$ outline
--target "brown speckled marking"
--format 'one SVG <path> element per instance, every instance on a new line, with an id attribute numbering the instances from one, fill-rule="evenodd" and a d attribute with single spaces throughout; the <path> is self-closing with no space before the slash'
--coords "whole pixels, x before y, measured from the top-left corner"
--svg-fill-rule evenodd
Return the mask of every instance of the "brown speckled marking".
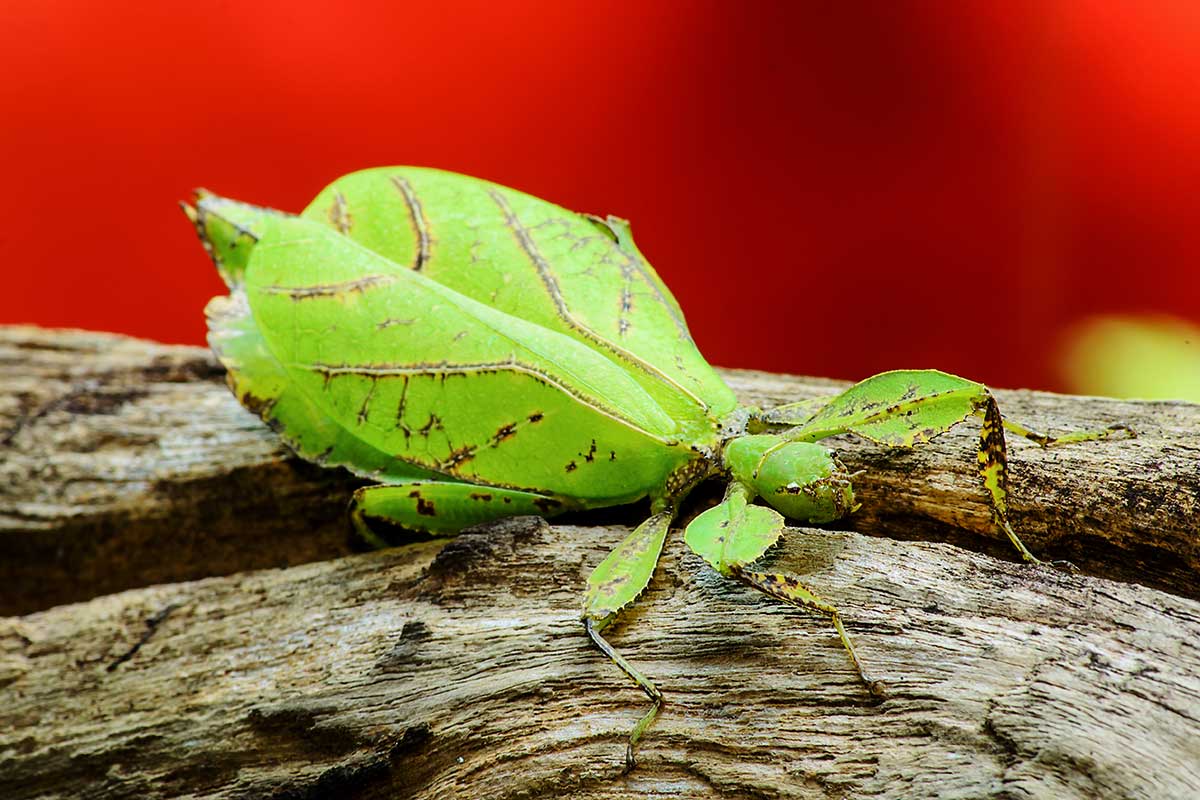
<path id="1" fill-rule="evenodd" d="M 496 447 L 502 442 L 515 435 L 517 431 L 517 427 L 518 423 L 508 423 L 499 427 L 496 432 L 492 437 L 489 443 L 491 447 Z"/>
<path id="2" fill-rule="evenodd" d="M 439 467 L 447 471 L 454 472 L 460 465 L 473 459 L 478 446 L 472 445 L 465 445 L 456 449 L 452 450 L 446 459 L 440 463 Z"/>
<path id="3" fill-rule="evenodd" d="M 678 497 L 683 495 L 686 491 L 709 475 L 712 470 L 712 466 L 708 459 L 702 458 L 696 458 L 682 464 L 666 478 L 663 494 L 668 497 Z M 615 456 L 609 459 L 615 460 Z"/>
<path id="4" fill-rule="evenodd" d="M 575 461 L 571 460 L 565 467 L 565 471 L 569 473 L 577 469 L 577 465 Z"/>
<path id="5" fill-rule="evenodd" d="M 980 402 L 983 412 L 983 419 L 980 435 L 980 446 L 977 458 L 981 478 L 992 496 L 993 515 L 996 523 L 1002 526 L 1006 524 L 1008 483 L 1005 439 L 1002 418 L 996 400 L 988 393 Z"/>
<path id="6" fill-rule="evenodd" d="M 532 500 L 533 505 L 539 509 L 543 514 L 549 514 L 560 508 L 562 504 L 558 501 L 550 498 L 544 498 L 540 497 Z M 508 498 L 505 498 L 505 502 L 509 502 Z"/>
<path id="7" fill-rule="evenodd" d="M 989 492 L 993 523 L 1005 533 L 1024 559 L 1032 563 L 1042 563 L 1026 547 L 1009 522 L 1007 502 L 1008 492 L 1008 478 L 1003 420 L 995 400 L 991 394 L 983 389 L 983 395 L 976 403 L 976 415 L 982 410 L 982 422 L 979 451 L 977 457 L 980 476 L 985 489 Z"/>
<path id="8" fill-rule="evenodd" d="M 417 500 L 416 509 L 418 514 L 426 516 L 436 516 L 436 510 L 433 502 L 418 496 Z"/>
<path id="9" fill-rule="evenodd" d="M 379 322 L 375 326 L 377 330 L 384 330 L 391 327 L 398 326 L 406 326 L 414 324 L 417 320 L 414 318 L 393 318 L 389 317 Z"/>

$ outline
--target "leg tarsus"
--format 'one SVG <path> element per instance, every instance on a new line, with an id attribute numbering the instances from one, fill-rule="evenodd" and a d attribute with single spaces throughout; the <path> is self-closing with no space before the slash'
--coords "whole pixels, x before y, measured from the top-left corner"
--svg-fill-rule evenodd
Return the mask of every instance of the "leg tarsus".
<path id="1" fill-rule="evenodd" d="M 1051 567 L 1067 574 L 1076 575 L 1080 573 L 1079 568 L 1070 561 L 1066 560 L 1056 560 L 1049 562 L 1045 562 Z"/>
<path id="2" fill-rule="evenodd" d="M 1032 554 L 1024 544 L 1013 529 L 1007 518 L 1006 508 L 998 508 L 993 502 L 993 521 L 995 525 L 1002 529 L 1025 561 L 1035 565 L 1046 566 L 1048 562 L 1043 561 Z M 1061 562 L 1052 562 L 1052 566 Z"/>
<path id="3" fill-rule="evenodd" d="M 626 753 L 626 773 L 637 765 L 634 753 L 637 743 L 656 717 L 664 701 L 661 691 L 647 678 L 627 661 L 601 634 L 601 630 L 607 626 L 608 620 L 597 620 L 590 617 L 584 617 L 584 624 L 588 635 L 594 644 L 629 677 L 652 700 L 652 705 L 630 732 Z"/>
<path id="4" fill-rule="evenodd" d="M 1012 433 L 1023 437 L 1043 447 L 1054 445 L 1102 440 L 1110 438 L 1117 433 L 1123 432 L 1130 438 L 1136 438 L 1136 432 L 1128 426 L 1123 424 L 1113 424 L 1102 429 L 1074 431 L 1058 435 L 1052 435 L 1041 433 L 1017 423 L 1004 419 L 1003 427 Z"/>

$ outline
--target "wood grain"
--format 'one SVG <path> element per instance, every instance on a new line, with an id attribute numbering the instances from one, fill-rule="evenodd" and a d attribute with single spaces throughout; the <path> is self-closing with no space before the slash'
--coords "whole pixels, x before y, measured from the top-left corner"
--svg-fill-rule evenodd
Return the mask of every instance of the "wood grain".
<path id="1" fill-rule="evenodd" d="M 588 644 L 578 620 L 583 579 L 640 513 L 635 509 L 550 524 L 531 519 L 507 521 L 454 539 L 351 555 L 341 512 L 353 480 L 297 464 L 231 399 L 207 353 L 97 334 L 0 329 L 0 594 L 9 613 L 44 609 L 0 620 L 0 798 L 604 797 L 1073 797 L 1188 798 L 1200 796 L 1200 603 L 1197 598 L 1200 407 L 1183 403 L 1142 404 L 1021 392 L 998 392 L 1004 411 L 1033 426 L 1059 429 L 1127 422 L 1138 439 L 1050 449 L 1012 442 L 1014 519 L 1035 553 L 1075 560 L 1081 575 L 1014 563 L 1008 545 L 992 533 L 973 471 L 974 432 L 964 428 L 912 451 L 884 451 L 849 440 L 837 443 L 851 467 L 868 470 L 857 483 L 864 507 L 843 530 L 792 528 L 770 566 L 795 572 L 841 609 L 865 661 L 889 686 L 883 702 L 868 697 L 825 622 L 720 579 L 673 536 L 649 592 L 612 632 L 613 643 L 662 687 L 668 699 L 630 774 L 623 774 L 623 738 L 646 705 L 644 697 Z M 728 371 L 740 397 L 764 405 L 837 390 L 834 382 Z M 700 492 L 692 512 L 716 495 Z"/>

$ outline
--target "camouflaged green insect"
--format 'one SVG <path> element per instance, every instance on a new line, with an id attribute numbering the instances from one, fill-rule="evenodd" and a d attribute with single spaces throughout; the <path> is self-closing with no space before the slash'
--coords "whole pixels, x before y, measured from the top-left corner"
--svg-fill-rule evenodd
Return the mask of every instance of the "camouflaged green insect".
<path id="1" fill-rule="evenodd" d="M 373 541 L 380 522 L 441 536 L 502 517 L 614 506 L 649 497 L 652 513 L 593 570 L 582 610 L 587 634 L 653 701 L 631 731 L 625 758 L 632 767 L 634 747 L 663 704 L 661 692 L 606 641 L 601 632 L 647 587 L 672 521 L 690 490 L 711 475 L 729 479 L 725 499 L 687 525 L 685 543 L 719 572 L 783 601 L 817 611 L 830 618 L 867 689 L 879 695 L 882 685 L 864 672 L 836 609 L 794 579 L 753 566 L 784 532 L 784 516 L 809 524 L 833 521 L 856 509 L 850 474 L 817 440 L 848 432 L 891 447 L 917 445 L 974 415 L 983 418 L 978 463 L 995 522 L 1028 561 L 1036 562 L 1007 521 L 1004 427 L 1041 444 L 1106 437 L 1112 430 L 1047 437 L 1003 420 L 991 394 L 980 384 L 933 370 L 885 372 L 832 397 L 762 411 L 744 406 L 697 351 L 676 300 L 633 243 L 627 221 L 580 214 L 486 181 L 429 169 L 398 167 L 360 171 L 333 182 L 298 217 L 198 192 L 197 205 L 185 208 L 231 292 L 208 304 L 209 339 L 240 402 L 261 416 L 300 456 L 327 466 L 341 466 L 379 483 L 356 491 L 350 515 L 361 535 Z"/>

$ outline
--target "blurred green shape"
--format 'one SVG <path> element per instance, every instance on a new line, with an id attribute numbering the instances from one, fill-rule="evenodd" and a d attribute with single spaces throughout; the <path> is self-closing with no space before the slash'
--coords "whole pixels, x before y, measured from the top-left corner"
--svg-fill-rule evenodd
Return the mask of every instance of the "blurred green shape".
<path id="1" fill-rule="evenodd" d="M 1067 336 L 1060 367 L 1069 390 L 1075 393 L 1141 399 L 1178 399 L 1200 402 L 1200 327 L 1184 320 L 1165 316 L 1112 315 L 1094 317 L 1073 328 Z"/>

